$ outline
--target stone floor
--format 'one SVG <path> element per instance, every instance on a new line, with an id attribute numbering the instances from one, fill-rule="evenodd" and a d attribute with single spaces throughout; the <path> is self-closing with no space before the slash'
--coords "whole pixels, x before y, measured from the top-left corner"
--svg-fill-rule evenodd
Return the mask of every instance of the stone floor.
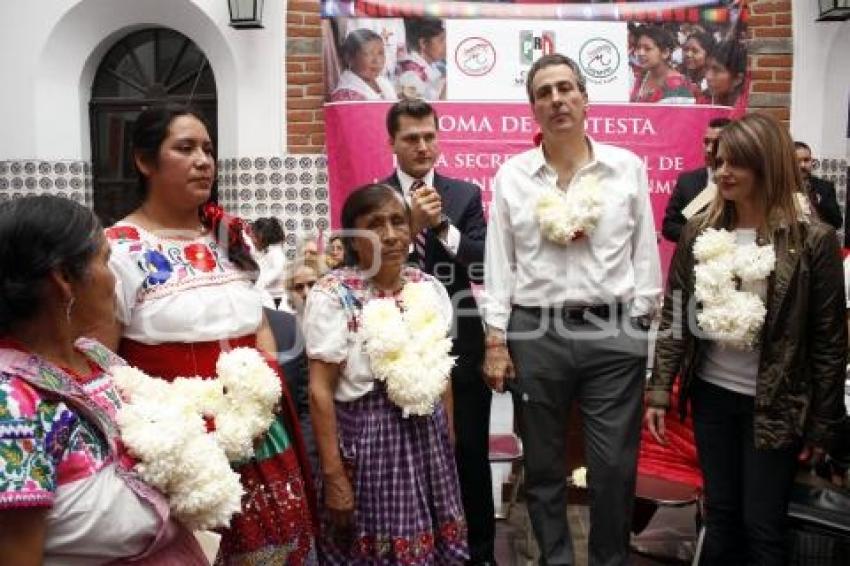
<path id="1" fill-rule="evenodd" d="M 501 566 L 533 566 L 535 547 L 523 503 L 519 502 L 511 509 L 509 520 L 497 520 L 496 541 L 496 561 Z M 589 525 L 587 506 L 573 505 L 568 508 L 568 516 L 575 547 L 576 565 L 581 566 L 587 565 L 587 540 Z M 506 394 L 494 394 L 491 416 L 491 432 L 496 433 L 513 431 L 513 411 L 510 396 Z M 511 464 L 493 464 L 494 503 L 496 503 L 497 515 L 502 516 L 505 510 L 502 503 L 502 485 L 509 477 L 511 470 Z M 661 562 L 635 555 L 630 559 L 630 564 L 645 566 L 660 564 L 671 564 L 671 562 Z"/>

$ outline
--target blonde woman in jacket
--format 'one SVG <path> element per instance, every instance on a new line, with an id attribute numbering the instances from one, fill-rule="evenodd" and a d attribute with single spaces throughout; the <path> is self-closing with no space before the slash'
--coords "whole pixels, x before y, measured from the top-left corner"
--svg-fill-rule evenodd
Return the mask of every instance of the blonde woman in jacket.
<path id="1" fill-rule="evenodd" d="M 690 403 L 700 464 L 704 477 L 706 505 L 706 536 L 701 564 L 785 564 L 786 558 L 784 525 L 789 492 L 800 455 L 817 458 L 824 453 L 844 412 L 843 389 L 847 336 L 842 266 L 835 230 L 816 220 L 802 218 L 794 196 L 801 184 L 790 137 L 784 127 L 768 116 L 752 114 L 725 127 L 716 143 L 716 169 L 717 197 L 706 213 L 692 218 L 684 229 L 670 268 L 653 373 L 648 386 L 646 423 L 657 441 L 666 442 L 664 423 L 674 378 L 680 374 L 682 414 Z"/>

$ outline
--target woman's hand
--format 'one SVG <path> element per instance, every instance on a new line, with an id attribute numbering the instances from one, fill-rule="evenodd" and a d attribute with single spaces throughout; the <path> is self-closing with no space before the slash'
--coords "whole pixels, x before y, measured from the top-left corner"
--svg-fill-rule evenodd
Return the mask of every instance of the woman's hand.
<path id="1" fill-rule="evenodd" d="M 326 507 L 329 513 L 332 524 L 338 529 L 343 530 L 347 530 L 351 528 L 353 524 L 354 500 L 353 491 L 349 480 L 344 472 L 340 471 L 324 477 L 324 494 Z"/>
<path id="2" fill-rule="evenodd" d="M 667 445 L 665 421 L 666 409 L 659 407 L 650 407 L 646 409 L 645 420 L 648 429 L 656 441 L 663 445 Z"/>

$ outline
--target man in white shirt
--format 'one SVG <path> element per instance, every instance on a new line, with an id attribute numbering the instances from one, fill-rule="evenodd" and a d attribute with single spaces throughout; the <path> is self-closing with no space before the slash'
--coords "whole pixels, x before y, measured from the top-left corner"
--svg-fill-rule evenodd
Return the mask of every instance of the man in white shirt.
<path id="1" fill-rule="evenodd" d="M 550 565 L 575 563 L 566 515 L 566 425 L 571 402 L 575 399 L 582 412 L 591 498 L 589 560 L 595 566 L 627 563 L 647 352 L 646 332 L 661 295 L 661 274 L 646 171 L 641 159 L 625 150 L 595 142 L 584 133 L 588 100 L 584 78 L 575 62 L 559 53 L 541 57 L 528 72 L 527 89 L 533 113 L 543 135 L 542 145 L 511 158 L 496 174 L 486 241 L 484 319 L 487 327 L 484 372 L 490 387 L 500 391 L 507 387 L 518 393 L 520 430 L 525 448 L 526 496 L 534 533 L 542 554 L 541 562 Z"/>
<path id="2" fill-rule="evenodd" d="M 390 146 L 397 160 L 397 168 L 384 182 L 399 190 L 411 207 L 413 246 L 412 259 L 427 273 L 433 275 L 443 283 L 453 303 L 454 314 L 452 355 L 458 356 L 451 376 L 454 411 L 455 452 L 462 498 L 467 523 L 471 565 L 494 564 L 494 508 L 488 450 L 490 411 L 492 393 L 484 381 L 481 370 L 484 338 L 482 322 L 470 284 L 480 282 L 486 232 L 480 190 L 476 185 L 442 175 L 433 168 L 439 154 L 437 113 L 425 100 L 405 99 L 394 104 L 387 114 L 387 130 Z"/>

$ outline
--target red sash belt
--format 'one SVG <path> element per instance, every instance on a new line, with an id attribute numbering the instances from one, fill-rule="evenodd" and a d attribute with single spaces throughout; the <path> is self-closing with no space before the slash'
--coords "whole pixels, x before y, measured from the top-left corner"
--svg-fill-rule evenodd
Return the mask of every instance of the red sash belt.
<path id="1" fill-rule="evenodd" d="M 152 376 L 159 377 L 169 381 L 179 377 L 200 376 L 208 379 L 216 375 L 215 366 L 221 352 L 238 347 L 256 347 L 256 335 L 250 334 L 243 337 L 204 342 L 186 343 L 173 342 L 153 345 L 144 344 L 124 337 L 119 346 L 119 355 L 132 365 Z"/>

